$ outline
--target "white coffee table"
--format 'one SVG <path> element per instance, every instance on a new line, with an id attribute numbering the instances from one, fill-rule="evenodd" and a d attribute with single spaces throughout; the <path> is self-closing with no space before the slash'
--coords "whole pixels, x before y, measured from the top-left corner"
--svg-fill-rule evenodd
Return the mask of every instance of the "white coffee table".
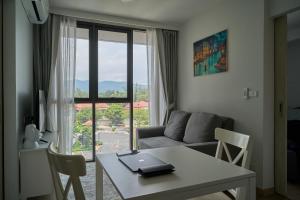
<path id="1" fill-rule="evenodd" d="M 188 148 L 183 146 L 172 147 L 142 150 L 142 151 L 153 155 L 162 160 L 175 166 L 176 171 L 171 174 L 147 178 L 143 177 L 136 173 L 132 172 L 120 162 L 115 154 L 100 154 L 96 156 L 96 200 L 103 200 L 103 170 L 105 171 L 123 200 L 164 200 L 168 199 L 177 200 L 182 200 L 194 197 L 239 187 L 245 187 L 247 200 L 256 200 L 256 177 L 255 173 L 246 169 L 228 163 L 207 155 Z"/>

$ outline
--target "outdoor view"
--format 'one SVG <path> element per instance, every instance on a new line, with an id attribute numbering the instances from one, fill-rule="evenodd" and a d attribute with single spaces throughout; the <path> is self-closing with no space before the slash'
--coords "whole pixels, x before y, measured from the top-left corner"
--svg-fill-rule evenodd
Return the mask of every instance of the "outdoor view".
<path id="1" fill-rule="evenodd" d="M 106 103 L 98 103 L 94 104 L 92 103 L 75 103 L 75 109 L 76 113 L 73 137 L 73 154 L 83 154 L 87 161 L 93 159 L 93 148 L 95 148 L 96 153 L 103 153 L 114 152 L 129 149 L 130 145 L 130 102 L 118 103 L 114 102 Z M 104 31 L 98 31 L 98 98 L 113 98 L 127 97 L 127 35 L 123 33 Z M 145 32 L 134 32 L 133 59 L 133 137 L 133 144 L 135 147 L 135 128 L 140 127 L 144 127 L 149 125 L 149 115 L 148 104 L 149 100 L 147 70 L 147 62 L 145 40 Z M 88 36 L 89 31 L 86 29 L 78 30 L 77 47 L 77 61 L 75 88 L 75 98 L 89 98 L 89 45 Z M 95 113 L 95 135 L 93 136 L 93 108 Z M 95 138 L 95 147 L 93 145 L 93 137 Z"/>

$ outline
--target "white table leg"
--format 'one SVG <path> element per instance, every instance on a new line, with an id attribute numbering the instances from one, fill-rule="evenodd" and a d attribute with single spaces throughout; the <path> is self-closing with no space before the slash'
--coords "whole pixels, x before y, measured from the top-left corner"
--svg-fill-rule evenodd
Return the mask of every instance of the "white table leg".
<path id="1" fill-rule="evenodd" d="M 96 200 L 103 200 L 103 170 L 102 166 L 96 158 Z"/>
<path id="2" fill-rule="evenodd" d="M 246 198 L 244 199 L 249 200 L 256 200 L 256 177 L 251 177 L 253 178 L 250 178 L 249 177 L 247 186 L 246 191 Z"/>

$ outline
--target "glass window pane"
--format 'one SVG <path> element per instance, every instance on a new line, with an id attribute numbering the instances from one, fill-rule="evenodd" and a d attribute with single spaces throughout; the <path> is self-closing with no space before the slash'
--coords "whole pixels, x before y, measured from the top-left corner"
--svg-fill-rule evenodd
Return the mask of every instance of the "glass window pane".
<path id="1" fill-rule="evenodd" d="M 97 103 L 96 106 L 96 136 L 95 134 L 96 142 L 96 153 L 107 153 L 118 152 L 124 150 L 129 150 L 130 142 L 129 144 L 130 136 L 130 116 L 129 112 L 130 108 L 128 103 Z"/>
<path id="2" fill-rule="evenodd" d="M 127 97 L 127 33 L 124 33 L 108 31 L 99 30 L 98 33 L 98 96 L 102 98 L 118 97 L 125 98 Z"/>
<path id="3" fill-rule="evenodd" d="M 133 89 L 133 144 L 136 148 L 135 140 L 136 134 L 136 128 L 141 127 L 145 127 L 149 126 L 149 98 L 148 81 L 147 60 L 146 37 L 146 33 L 142 31 L 134 31 L 133 34 L 133 84 L 134 82 Z"/>
<path id="4" fill-rule="evenodd" d="M 76 111 L 74 129 L 73 134 L 73 138 L 72 153 L 76 155 L 78 154 L 84 156 L 86 160 L 91 160 L 93 159 L 93 155 L 92 151 L 93 151 L 92 122 L 92 104 L 75 104 L 75 113 Z"/>
<path id="5" fill-rule="evenodd" d="M 76 36 L 77 34 L 76 43 L 76 60 L 75 91 L 75 97 L 78 98 L 85 98 L 89 97 L 89 30 L 87 29 L 81 28 L 77 28 L 77 31 Z"/>

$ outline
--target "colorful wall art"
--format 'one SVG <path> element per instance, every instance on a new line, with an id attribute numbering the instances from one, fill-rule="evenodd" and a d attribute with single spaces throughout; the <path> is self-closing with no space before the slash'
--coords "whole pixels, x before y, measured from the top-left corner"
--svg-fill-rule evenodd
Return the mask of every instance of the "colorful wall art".
<path id="1" fill-rule="evenodd" d="M 228 70 L 227 53 L 227 38 L 228 34 L 227 30 L 220 32 L 206 38 L 198 41 L 194 43 L 194 76 L 199 76 L 209 74 L 213 74 L 222 72 L 226 72 Z"/>

